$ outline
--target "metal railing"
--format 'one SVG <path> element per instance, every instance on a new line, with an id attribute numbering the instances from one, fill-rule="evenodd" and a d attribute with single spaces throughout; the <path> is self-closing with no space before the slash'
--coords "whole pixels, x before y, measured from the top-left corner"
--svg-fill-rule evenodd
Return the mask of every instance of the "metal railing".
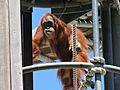
<path id="1" fill-rule="evenodd" d="M 36 71 L 41 70 L 52 69 L 63 68 L 61 69 L 70 68 L 92 68 L 96 66 L 92 63 L 77 62 L 60 62 L 58 63 L 45 63 L 32 65 L 23 67 L 23 74 L 24 74 Z M 115 73 L 120 74 L 120 67 L 115 66 L 111 65 L 103 65 L 103 67 L 106 71 Z"/>
<path id="2" fill-rule="evenodd" d="M 23 74 L 31 73 L 32 72 L 42 70 L 55 69 L 59 68 L 64 69 L 68 68 L 66 69 L 71 68 L 80 68 L 84 69 L 88 68 L 86 69 L 96 68 L 96 65 L 92 63 L 78 62 L 59 62 L 57 63 L 44 63 L 32 65 L 24 67 L 23 68 Z M 111 65 L 101 65 L 103 66 L 99 66 L 109 72 L 116 73 L 116 74 L 120 74 L 120 67 L 115 66 Z M 96 85 L 98 85 L 96 89 L 97 90 L 101 89 L 102 87 L 103 86 L 99 84 L 103 83 L 100 81 L 100 83 L 96 82 Z M 99 76 L 96 78 L 99 78 L 100 74 L 99 72 Z M 98 76 L 98 73 L 97 74 Z"/>
<path id="3" fill-rule="evenodd" d="M 78 62 L 60 62 L 58 63 L 46 63 L 42 64 L 44 63 L 41 64 L 37 64 L 24 67 L 23 68 L 23 72 L 24 74 L 28 73 L 39 70 L 51 69 L 62 68 L 62 69 L 67 68 L 90 68 L 94 67 L 94 64 L 90 63 Z"/>

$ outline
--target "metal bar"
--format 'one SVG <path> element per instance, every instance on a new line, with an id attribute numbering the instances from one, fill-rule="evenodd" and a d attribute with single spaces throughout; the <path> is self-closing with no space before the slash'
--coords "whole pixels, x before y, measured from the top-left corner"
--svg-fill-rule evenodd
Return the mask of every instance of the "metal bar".
<path id="1" fill-rule="evenodd" d="M 95 58 L 97 56 L 99 56 L 99 32 L 98 19 L 98 0 L 92 0 L 92 10 L 93 14 L 92 12 L 93 18 L 93 32 L 94 46 L 94 54 Z M 96 74 L 95 76 L 96 84 L 96 90 L 102 90 L 101 78 L 100 74 Z"/>
<path id="2" fill-rule="evenodd" d="M 62 0 L 57 2 L 51 1 L 37 1 L 33 3 L 31 3 L 31 0 L 29 1 L 21 0 L 21 4 L 22 6 L 33 7 L 37 7 L 50 8 L 60 8 L 69 7 L 73 7 L 80 6 L 80 3 L 76 2 L 65 2 L 65 4 Z M 58 5 L 58 3 L 59 3 L 59 4 Z"/>
<path id="3" fill-rule="evenodd" d="M 103 68 L 107 70 L 106 71 L 118 74 L 120 74 L 120 67 L 111 65 L 103 65 Z"/>
<path id="4" fill-rule="evenodd" d="M 99 30 L 98 26 L 99 28 L 98 23 L 98 1 L 96 0 L 92 0 L 92 11 L 93 13 L 92 14 L 93 18 L 92 16 L 93 20 L 93 32 L 94 46 L 94 56 L 99 56 Z"/>
<path id="5" fill-rule="evenodd" d="M 23 72 L 24 74 L 29 73 L 35 71 L 48 69 L 63 68 L 63 69 L 66 68 L 74 68 L 72 67 L 77 68 L 93 68 L 94 66 L 95 65 L 91 63 L 77 62 L 61 62 L 57 63 L 46 63 L 42 64 L 44 63 L 40 64 L 32 65 L 24 67 L 23 68 Z M 115 73 L 120 74 L 120 67 L 111 65 L 103 65 L 103 68 L 107 70 L 106 71 Z"/>
<path id="6" fill-rule="evenodd" d="M 32 7 L 29 11 L 27 10 L 29 12 L 26 12 L 27 7 L 23 9 L 25 9 L 25 10 L 21 12 L 21 20 L 22 24 L 21 22 L 22 31 L 21 29 L 22 35 L 22 62 L 23 66 L 33 65 L 32 64 Z M 28 73 L 30 74 L 25 74 L 23 77 L 23 89 L 26 90 L 33 90 L 33 73 Z"/>
<path id="7" fill-rule="evenodd" d="M 105 2 L 103 6 L 102 8 L 101 6 L 101 18 L 102 24 L 101 22 L 102 26 L 102 30 L 103 42 L 103 56 L 105 60 L 105 63 L 111 65 L 113 65 L 113 48 L 112 39 L 112 35 L 111 20 L 111 7 L 108 2 Z M 114 74 L 109 72 L 107 72 L 105 76 L 105 80 L 104 78 L 105 84 L 105 90 L 115 90 L 114 87 Z"/>
<path id="8" fill-rule="evenodd" d="M 112 27 L 112 36 L 113 50 L 113 64 L 117 66 L 120 66 L 120 15 L 118 15 L 117 10 L 113 8 L 111 8 L 111 18 L 112 16 L 111 21 L 112 25 L 111 23 Z M 120 75 L 116 74 L 114 74 L 114 90 L 120 90 L 120 83 L 119 85 L 120 81 Z"/>
<path id="9" fill-rule="evenodd" d="M 74 14 L 78 13 L 87 12 L 91 10 L 92 9 L 86 9 L 88 10 L 77 11 L 73 11 L 60 13 L 61 12 L 55 13 L 54 12 L 55 15 L 68 14 Z"/>
<path id="10" fill-rule="evenodd" d="M 39 70 L 51 69 L 60 68 L 64 68 L 62 69 L 67 68 L 74 68 L 72 67 L 77 68 L 90 68 L 94 67 L 94 64 L 90 63 L 78 62 L 61 62 L 57 63 L 50 63 L 38 64 L 29 66 L 23 67 L 23 72 L 24 74 L 28 73 Z"/>

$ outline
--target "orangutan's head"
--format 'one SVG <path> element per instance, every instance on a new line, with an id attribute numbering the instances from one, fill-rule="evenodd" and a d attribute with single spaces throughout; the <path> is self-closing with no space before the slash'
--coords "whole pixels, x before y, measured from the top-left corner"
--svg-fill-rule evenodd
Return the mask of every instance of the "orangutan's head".
<path id="1" fill-rule="evenodd" d="M 45 36 L 49 39 L 53 39 L 55 36 L 55 22 L 52 16 L 50 15 L 46 15 L 46 17 L 45 15 L 41 21 L 41 25 Z"/>
<path id="2" fill-rule="evenodd" d="M 41 20 L 41 24 L 43 31 L 44 35 L 48 38 L 46 39 L 54 39 L 55 37 L 59 37 L 60 33 L 64 31 L 61 30 L 64 30 L 64 26 L 65 24 L 55 16 L 52 14 L 48 13 L 44 15 Z"/>

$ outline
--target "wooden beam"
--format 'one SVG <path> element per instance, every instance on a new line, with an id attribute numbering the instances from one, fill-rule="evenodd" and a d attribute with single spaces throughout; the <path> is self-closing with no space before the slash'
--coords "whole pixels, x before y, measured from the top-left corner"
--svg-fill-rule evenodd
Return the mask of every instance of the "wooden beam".
<path id="1" fill-rule="evenodd" d="M 22 73 L 22 59 L 21 44 L 21 32 L 20 17 L 20 0 L 9 0 L 9 36 L 10 34 L 9 38 L 10 42 L 9 45 L 10 50 L 9 54 L 10 53 L 11 73 L 11 90 L 23 90 Z"/>
<path id="2" fill-rule="evenodd" d="M 0 0 L 0 8 L 3 8 L 1 9 L 0 10 L 0 40 L 1 44 L 0 45 L 0 61 L 1 59 L 0 68 L 0 76 L 1 74 L 0 81 L 0 90 L 23 90 L 22 81 L 22 66 L 21 49 L 21 38 L 20 21 L 20 0 Z"/>
<path id="3" fill-rule="evenodd" d="M 10 55 L 9 51 L 10 53 L 9 46 L 9 29 L 8 14 L 8 9 L 9 11 L 8 4 L 8 0 L 0 0 L 0 9 L 1 7 L 0 12 L 0 44 L 1 42 L 0 47 L 0 63 L 1 61 L 0 66 L 0 76 L 1 74 L 0 79 L 0 89 L 3 90 L 11 90 L 10 87 L 11 89 L 10 82 Z"/>

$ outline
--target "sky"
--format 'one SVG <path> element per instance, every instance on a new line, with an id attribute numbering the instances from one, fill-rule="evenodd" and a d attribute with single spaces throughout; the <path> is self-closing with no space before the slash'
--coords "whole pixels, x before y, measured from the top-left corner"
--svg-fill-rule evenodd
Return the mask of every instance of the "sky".
<path id="1" fill-rule="evenodd" d="M 62 86 L 60 81 L 57 77 L 57 74 L 56 69 L 49 69 L 51 70 L 47 70 L 35 71 L 33 74 L 33 84 L 34 90 L 61 90 Z M 32 29 L 35 29 L 38 25 L 40 21 L 40 20 L 43 15 L 44 14 L 48 12 L 51 12 L 51 9 L 49 8 L 33 8 L 32 19 Z"/>
<path id="2" fill-rule="evenodd" d="M 45 70 L 37 71 L 33 72 L 33 85 L 34 89 L 32 90 L 61 90 L 62 86 L 60 81 L 57 77 L 57 72 L 56 71 L 58 70 L 54 69 L 49 69 L 51 70 Z M 43 16 L 43 14 L 50 12 L 51 12 L 51 9 L 49 8 L 33 8 L 32 19 L 32 30 L 34 30 L 38 25 L 42 16 Z M 102 85 L 102 87 L 103 85 L 102 90 L 104 90 L 104 85 L 103 76 L 102 78 L 102 83 L 103 81 Z M 90 53 L 89 55 L 91 59 L 93 56 L 94 55 Z M 87 90 L 93 90 L 89 88 L 88 88 Z"/>

